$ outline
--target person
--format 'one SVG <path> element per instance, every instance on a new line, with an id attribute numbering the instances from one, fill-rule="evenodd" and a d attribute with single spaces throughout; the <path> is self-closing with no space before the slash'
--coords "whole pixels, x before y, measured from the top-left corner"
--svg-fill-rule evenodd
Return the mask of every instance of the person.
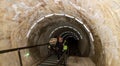
<path id="1" fill-rule="evenodd" d="M 63 44 L 63 52 L 67 52 L 68 48 L 66 39 Z"/>
<path id="2" fill-rule="evenodd" d="M 49 42 L 48 49 L 50 49 L 50 55 L 55 53 L 55 46 L 57 42 L 57 38 L 51 38 Z"/>
<path id="3" fill-rule="evenodd" d="M 58 38 L 58 42 L 56 44 L 56 48 L 57 52 L 56 50 L 58 59 L 59 60 L 62 55 L 63 51 L 62 53 L 63 47 L 63 38 L 59 36 Z"/>

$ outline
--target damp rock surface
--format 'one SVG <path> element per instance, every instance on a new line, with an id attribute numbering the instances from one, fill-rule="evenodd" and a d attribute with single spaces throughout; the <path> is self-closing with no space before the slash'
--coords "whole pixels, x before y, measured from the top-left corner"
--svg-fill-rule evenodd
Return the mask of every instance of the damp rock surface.
<path id="1" fill-rule="evenodd" d="M 87 57 L 78 57 L 72 56 L 68 58 L 67 61 L 67 66 L 95 66 L 95 65 L 91 59 Z"/>
<path id="2" fill-rule="evenodd" d="M 67 14 L 79 19 L 80 20 L 84 22 L 89 28 L 93 35 L 94 39 L 94 45 L 95 55 L 92 57 L 91 57 L 94 62 L 96 65 L 97 66 L 120 66 L 120 22 L 120 0 L 0 0 L 0 50 L 12 49 L 13 48 L 22 47 L 32 45 L 27 42 L 28 38 L 26 37 L 31 26 L 38 21 L 38 20 L 46 15 L 55 13 L 62 14 Z M 30 50 L 25 50 L 21 51 L 22 57 L 23 62 L 24 60 L 24 66 L 31 66 L 38 62 L 39 62 L 40 58 L 37 57 L 39 56 L 43 57 L 47 54 L 44 52 L 43 51 L 45 47 L 43 47 L 42 49 L 41 47 L 41 52 L 35 50 L 39 50 L 37 49 L 32 48 L 34 53 L 33 54 L 27 57 L 26 56 L 25 57 L 26 53 L 31 53 L 28 51 Z M 0 66 L 17 66 L 21 65 L 19 63 L 17 52 L 10 52 L 12 53 L 0 54 Z M 47 52 L 46 48 L 45 51 Z M 36 39 L 32 40 L 35 41 L 35 40 Z M 35 57 L 33 58 L 32 56 L 33 56 Z M 42 26 L 41 24 L 40 27 Z"/>

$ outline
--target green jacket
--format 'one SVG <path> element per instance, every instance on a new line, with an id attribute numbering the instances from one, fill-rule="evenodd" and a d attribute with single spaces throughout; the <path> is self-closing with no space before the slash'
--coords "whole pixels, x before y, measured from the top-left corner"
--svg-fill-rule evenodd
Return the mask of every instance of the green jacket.
<path id="1" fill-rule="evenodd" d="M 63 51 L 65 51 L 69 48 L 68 47 L 65 43 L 66 43 L 66 39 L 63 45 Z"/>
<path id="2" fill-rule="evenodd" d="M 66 45 L 65 46 L 64 44 L 63 49 L 65 52 L 68 48 L 68 46 Z"/>

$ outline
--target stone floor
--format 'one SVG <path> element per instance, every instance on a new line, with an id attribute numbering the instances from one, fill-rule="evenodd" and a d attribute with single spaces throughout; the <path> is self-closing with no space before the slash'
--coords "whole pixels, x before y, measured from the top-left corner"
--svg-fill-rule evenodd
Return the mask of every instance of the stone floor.
<path id="1" fill-rule="evenodd" d="M 90 58 L 86 57 L 74 57 L 72 56 L 68 58 L 67 62 L 67 66 L 95 66 L 95 65 Z"/>

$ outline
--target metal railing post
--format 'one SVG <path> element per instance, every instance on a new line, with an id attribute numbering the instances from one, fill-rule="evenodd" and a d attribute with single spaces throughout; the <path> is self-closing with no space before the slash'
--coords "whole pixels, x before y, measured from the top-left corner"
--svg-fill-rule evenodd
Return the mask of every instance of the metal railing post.
<path id="1" fill-rule="evenodd" d="M 18 54 L 19 58 L 20 66 L 23 66 L 22 61 L 20 50 L 18 48 Z"/>
<path id="2" fill-rule="evenodd" d="M 48 45 L 48 43 L 43 43 L 45 44 L 42 44 L 31 46 L 22 47 L 9 49 L 5 50 L 0 50 L 0 54 L 6 53 L 10 52 L 17 51 L 18 55 L 19 59 L 18 57 L 20 65 L 21 66 L 23 66 L 21 52 L 20 54 L 20 50 L 33 48 L 35 47 L 39 47 Z"/>

